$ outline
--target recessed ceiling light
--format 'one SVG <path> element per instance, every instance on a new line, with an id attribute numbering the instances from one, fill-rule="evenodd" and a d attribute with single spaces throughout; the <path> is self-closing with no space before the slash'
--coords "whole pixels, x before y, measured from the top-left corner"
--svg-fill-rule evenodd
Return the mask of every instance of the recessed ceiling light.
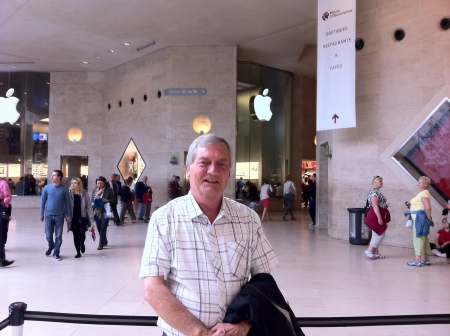
<path id="1" fill-rule="evenodd" d="M 11 66 L 12 69 L 16 69 L 16 67 L 15 66 Z"/>
<path id="2" fill-rule="evenodd" d="M 115 50 L 109 49 L 109 52 L 113 53 L 114 51 Z"/>
<path id="3" fill-rule="evenodd" d="M 122 43 L 126 46 L 130 46 L 130 43 L 126 42 Z"/>
<path id="4" fill-rule="evenodd" d="M 86 61 L 81 62 L 84 64 L 90 64 Z"/>
<path id="5" fill-rule="evenodd" d="M 97 55 L 96 59 L 100 59 L 102 57 L 98 56 Z"/>

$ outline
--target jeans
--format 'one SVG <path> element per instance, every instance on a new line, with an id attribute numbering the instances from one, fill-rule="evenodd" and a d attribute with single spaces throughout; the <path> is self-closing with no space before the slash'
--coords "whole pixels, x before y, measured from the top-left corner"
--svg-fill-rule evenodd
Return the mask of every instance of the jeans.
<path id="1" fill-rule="evenodd" d="M 283 216 L 284 215 L 285 216 L 289 213 L 292 217 L 293 215 L 293 214 L 291 210 L 292 205 L 292 201 L 294 197 L 294 195 L 290 193 L 288 193 L 284 195 L 284 204 L 285 208 Z"/>
<path id="2" fill-rule="evenodd" d="M 138 218 L 139 219 L 143 219 L 144 217 L 145 208 L 145 204 L 142 202 L 141 202 L 139 207 Z"/>
<path id="3" fill-rule="evenodd" d="M 316 199 L 314 198 L 310 198 L 310 202 L 308 211 L 313 223 L 313 225 L 316 225 L 316 219 L 315 221 L 316 211 Z"/>
<path id="4" fill-rule="evenodd" d="M 106 214 L 105 210 L 102 214 L 102 218 L 99 220 L 94 221 L 96 222 L 97 229 L 99 233 L 99 247 L 103 247 L 107 245 L 108 244 L 107 237 L 107 231 L 109 219 L 106 215 Z"/>
<path id="5" fill-rule="evenodd" d="M 62 244 L 62 237 L 64 222 L 64 214 L 58 215 L 50 215 L 46 214 L 45 219 L 45 232 L 48 243 L 49 250 L 54 250 L 54 255 L 59 257 L 60 248 Z M 55 234 L 55 242 L 53 239 L 53 234 Z"/>

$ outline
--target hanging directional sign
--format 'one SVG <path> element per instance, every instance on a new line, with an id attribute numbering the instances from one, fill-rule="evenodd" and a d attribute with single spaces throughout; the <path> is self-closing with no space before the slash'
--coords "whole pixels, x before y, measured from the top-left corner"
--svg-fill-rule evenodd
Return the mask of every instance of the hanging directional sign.
<path id="1" fill-rule="evenodd" d="M 355 102 L 355 47 L 356 25 L 356 0 L 318 0 L 318 40 L 317 47 L 318 51 L 317 70 L 317 131 L 345 128 L 356 127 Z"/>

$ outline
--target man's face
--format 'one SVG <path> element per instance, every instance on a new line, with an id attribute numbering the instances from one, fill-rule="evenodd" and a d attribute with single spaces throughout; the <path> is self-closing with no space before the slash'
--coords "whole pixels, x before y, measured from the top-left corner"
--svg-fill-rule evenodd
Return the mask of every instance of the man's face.
<path id="1" fill-rule="evenodd" d="M 142 179 L 143 182 L 147 183 L 148 177 L 146 176 L 145 175 Z"/>
<path id="2" fill-rule="evenodd" d="M 215 143 L 206 147 L 198 147 L 196 156 L 192 164 L 187 167 L 187 172 L 190 179 L 191 187 L 191 191 L 194 197 L 197 201 L 207 203 L 213 200 L 221 199 L 228 182 L 230 175 L 230 161 L 228 147 L 223 143 Z"/>
<path id="3" fill-rule="evenodd" d="M 114 180 L 114 175 L 110 175 L 109 177 L 109 181 L 113 182 Z"/>
<path id="4" fill-rule="evenodd" d="M 56 183 L 60 181 L 61 179 L 57 173 L 55 172 L 53 172 L 51 176 L 52 182 L 52 183 Z"/>

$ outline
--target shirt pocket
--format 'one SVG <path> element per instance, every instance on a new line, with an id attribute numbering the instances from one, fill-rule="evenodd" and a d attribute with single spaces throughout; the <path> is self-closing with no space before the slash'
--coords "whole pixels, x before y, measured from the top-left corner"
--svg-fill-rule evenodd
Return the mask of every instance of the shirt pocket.
<path id="1" fill-rule="evenodd" d="M 229 268 L 230 273 L 234 276 L 241 279 L 245 277 L 247 273 L 248 257 L 248 247 L 249 241 L 234 241 L 232 242 L 226 242 L 227 250 L 227 264 Z"/>

